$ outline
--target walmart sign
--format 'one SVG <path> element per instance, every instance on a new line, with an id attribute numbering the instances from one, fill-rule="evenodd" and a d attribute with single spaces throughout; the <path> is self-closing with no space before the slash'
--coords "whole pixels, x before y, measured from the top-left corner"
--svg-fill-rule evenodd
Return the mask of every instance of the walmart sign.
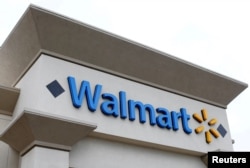
<path id="1" fill-rule="evenodd" d="M 88 109 L 92 112 L 94 112 L 99 108 L 103 114 L 108 116 L 112 116 L 116 118 L 120 117 L 122 119 L 128 119 L 131 121 L 135 121 L 138 116 L 140 123 L 144 123 L 149 122 L 150 125 L 154 126 L 156 125 L 161 128 L 166 129 L 177 131 L 182 127 L 183 131 L 187 134 L 193 133 L 191 128 L 190 130 L 189 124 L 190 116 L 185 108 L 180 108 L 180 111 L 170 111 L 166 108 L 162 107 L 155 107 L 151 104 L 146 104 L 140 101 L 136 100 L 128 99 L 125 91 L 119 91 L 119 95 L 115 95 L 111 93 L 102 93 L 102 85 L 98 84 L 92 87 L 89 81 L 84 80 L 82 81 L 79 90 L 77 87 L 76 81 L 74 77 L 68 76 L 68 83 L 72 101 L 74 108 L 79 108 L 83 105 L 83 100 L 86 99 Z M 92 94 L 91 88 L 95 88 Z"/>

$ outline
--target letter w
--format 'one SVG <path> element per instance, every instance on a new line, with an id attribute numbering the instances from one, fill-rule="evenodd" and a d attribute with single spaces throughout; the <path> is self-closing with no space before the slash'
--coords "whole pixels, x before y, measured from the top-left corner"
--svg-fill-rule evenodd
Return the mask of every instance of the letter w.
<path id="1" fill-rule="evenodd" d="M 85 94 L 88 107 L 89 110 L 93 112 L 94 111 L 96 110 L 100 96 L 102 87 L 102 85 L 96 85 L 95 87 L 94 94 L 93 98 L 92 95 L 90 85 L 88 81 L 82 81 L 80 88 L 79 94 L 77 91 L 75 79 L 75 78 L 70 76 L 66 79 L 68 79 L 68 82 L 71 96 L 72 102 L 74 107 L 79 108 L 81 107 L 84 97 L 84 93 Z"/>

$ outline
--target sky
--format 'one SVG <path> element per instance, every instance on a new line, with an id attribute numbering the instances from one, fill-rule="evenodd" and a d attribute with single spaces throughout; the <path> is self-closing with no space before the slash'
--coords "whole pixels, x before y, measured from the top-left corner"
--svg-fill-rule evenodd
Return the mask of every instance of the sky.
<path id="1" fill-rule="evenodd" d="M 250 56 L 250 0 L 0 0 L 0 47 L 4 41 L 22 15 L 31 3 L 33 4 L 68 17 L 104 30 L 150 47 L 161 51 L 221 74 L 248 84 L 250 83 L 250 68 L 248 56 Z M 235 139 L 234 151 L 250 151 L 250 112 L 249 108 L 250 96 L 250 89 L 248 88 L 229 104 L 227 110 L 228 117 L 232 139 Z"/>

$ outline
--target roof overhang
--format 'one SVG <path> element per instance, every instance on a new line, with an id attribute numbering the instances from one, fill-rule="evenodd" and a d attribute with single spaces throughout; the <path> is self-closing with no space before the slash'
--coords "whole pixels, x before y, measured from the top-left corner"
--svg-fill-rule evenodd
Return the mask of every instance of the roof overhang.
<path id="1" fill-rule="evenodd" d="M 15 27 L 4 43 L 0 50 L 0 85 L 13 86 L 41 53 L 49 54 L 59 58 L 87 66 L 145 84 L 211 104 L 221 107 L 226 108 L 229 103 L 247 87 L 247 84 L 213 72 L 172 56 L 142 45 L 109 33 L 82 23 L 34 6 L 30 6 Z"/>
<path id="2" fill-rule="evenodd" d="M 11 87 L 7 87 L 3 86 L 0 85 L 0 114 L 4 114 L 7 115 L 12 116 L 12 114 L 16 105 L 18 98 L 20 94 L 20 90 L 16 88 Z"/>
<path id="3" fill-rule="evenodd" d="M 22 155 L 30 149 L 35 146 L 41 146 L 63 150 L 69 151 L 74 144 L 80 140 L 85 137 L 97 127 L 95 124 L 90 123 L 83 121 L 76 121 L 75 119 L 67 118 L 60 116 L 53 115 L 48 113 L 31 110 L 25 110 L 24 112 L 12 121 L 0 135 L 0 139 L 8 144 Z"/>

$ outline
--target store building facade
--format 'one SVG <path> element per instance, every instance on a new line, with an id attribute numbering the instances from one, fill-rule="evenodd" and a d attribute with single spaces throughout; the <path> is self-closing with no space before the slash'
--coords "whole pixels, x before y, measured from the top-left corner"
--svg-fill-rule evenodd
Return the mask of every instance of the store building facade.
<path id="1" fill-rule="evenodd" d="M 121 168 L 130 167 L 184 167 L 197 168 L 206 167 L 206 155 L 208 151 L 232 151 L 233 149 L 226 109 L 227 105 L 246 88 L 246 84 L 213 72 L 185 61 L 128 40 L 35 6 L 30 6 L 17 24 L 0 49 L 0 151 L 0 168 L 52 168 L 117 167 Z"/>

